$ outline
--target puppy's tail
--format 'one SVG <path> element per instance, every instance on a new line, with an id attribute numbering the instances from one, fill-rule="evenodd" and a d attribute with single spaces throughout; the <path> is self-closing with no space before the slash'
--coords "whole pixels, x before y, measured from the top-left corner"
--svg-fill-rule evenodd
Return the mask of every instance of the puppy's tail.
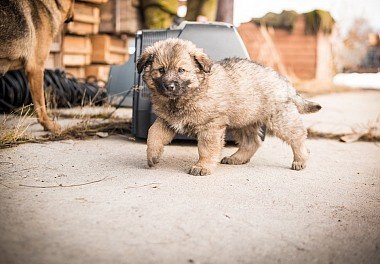
<path id="1" fill-rule="evenodd" d="M 299 113 L 304 114 L 312 113 L 317 112 L 322 108 L 318 103 L 312 102 L 304 99 L 298 94 L 296 94 L 292 99 L 295 104 L 297 108 Z"/>

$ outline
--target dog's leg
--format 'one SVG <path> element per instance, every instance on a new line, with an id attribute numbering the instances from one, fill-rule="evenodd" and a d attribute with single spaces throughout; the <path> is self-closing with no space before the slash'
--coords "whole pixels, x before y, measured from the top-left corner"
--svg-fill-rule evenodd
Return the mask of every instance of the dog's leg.
<path id="1" fill-rule="evenodd" d="M 234 137 L 239 146 L 238 150 L 232 155 L 228 157 L 224 157 L 221 161 L 222 164 L 238 165 L 248 163 L 253 155 L 256 153 L 261 144 L 261 140 L 259 136 L 259 127 L 255 126 L 251 126 L 245 128 L 233 131 Z"/>
<path id="2" fill-rule="evenodd" d="M 164 146 L 170 143 L 175 136 L 175 132 L 171 129 L 159 118 L 157 118 L 153 125 L 150 128 L 148 132 L 147 145 L 147 152 L 148 166 L 151 167 L 158 163 L 161 156 L 163 152 Z"/>
<path id="3" fill-rule="evenodd" d="M 190 168 L 189 174 L 197 176 L 202 176 L 211 174 L 215 168 L 219 160 L 221 150 L 224 144 L 224 139 L 225 129 L 215 129 L 203 131 L 198 134 L 198 145 L 199 159 L 197 163 Z"/>
<path id="4" fill-rule="evenodd" d="M 35 65 L 32 67 L 26 67 L 26 70 L 30 84 L 30 90 L 35 110 L 39 123 L 43 126 L 45 130 L 48 130 L 54 133 L 59 133 L 60 129 L 60 126 L 48 117 L 45 102 L 44 90 L 43 85 L 43 78 L 44 74 L 43 69 L 44 69 L 43 65 Z"/>
<path id="5" fill-rule="evenodd" d="M 309 155 L 308 150 L 305 143 L 307 136 L 307 131 L 302 122 L 301 117 L 294 105 L 287 108 L 280 114 L 272 119 L 270 126 L 272 131 L 274 135 L 278 137 L 287 143 L 292 147 L 294 158 L 291 169 L 296 170 L 300 170 L 306 168 L 306 163 Z"/>
<path id="6" fill-rule="evenodd" d="M 27 61 L 25 68 L 29 80 L 30 86 L 30 90 L 35 110 L 38 120 L 45 130 L 48 130 L 54 133 L 60 133 L 60 127 L 57 123 L 53 121 L 48 117 L 45 102 L 44 88 L 43 84 L 44 78 L 44 70 L 45 62 L 48 57 L 52 40 L 52 35 L 42 33 L 51 31 L 47 24 L 42 24 L 39 31 L 36 32 L 36 37 L 37 41 L 34 48 L 32 53 Z"/>

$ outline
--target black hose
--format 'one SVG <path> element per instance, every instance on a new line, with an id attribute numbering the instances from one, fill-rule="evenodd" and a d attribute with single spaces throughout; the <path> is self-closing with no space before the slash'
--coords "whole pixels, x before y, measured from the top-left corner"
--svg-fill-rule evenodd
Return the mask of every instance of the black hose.
<path id="1" fill-rule="evenodd" d="M 102 105 L 105 101 L 107 97 L 106 91 L 100 88 L 95 79 L 83 81 L 81 81 L 73 77 L 68 77 L 64 71 L 59 69 L 55 70 L 45 70 L 44 79 L 44 84 L 45 94 L 48 94 L 47 102 L 59 108 L 65 108 L 89 104 L 98 105 Z M 18 70 L 14 71 L 10 71 L 0 78 L 0 112 L 5 113 L 11 112 L 15 109 L 32 103 L 28 80 L 24 70 Z"/>

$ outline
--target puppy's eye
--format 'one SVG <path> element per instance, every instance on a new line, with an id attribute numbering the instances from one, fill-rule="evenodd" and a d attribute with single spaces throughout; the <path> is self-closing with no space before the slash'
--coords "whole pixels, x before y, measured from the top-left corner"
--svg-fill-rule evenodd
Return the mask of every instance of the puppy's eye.
<path id="1" fill-rule="evenodd" d="M 158 69 L 161 74 L 165 73 L 165 69 L 166 68 L 162 67 Z"/>
<path id="2" fill-rule="evenodd" d="M 179 68 L 178 71 L 178 73 L 184 73 L 185 71 L 185 69 L 181 68 Z"/>

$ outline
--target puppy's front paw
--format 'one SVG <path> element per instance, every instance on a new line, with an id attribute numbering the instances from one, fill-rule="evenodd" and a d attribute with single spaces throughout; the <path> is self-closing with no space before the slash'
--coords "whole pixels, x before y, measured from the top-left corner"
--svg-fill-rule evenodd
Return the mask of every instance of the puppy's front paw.
<path id="1" fill-rule="evenodd" d="M 157 164 L 159 163 L 160 157 L 161 157 L 163 152 L 163 148 L 153 148 L 148 146 L 147 153 L 147 157 L 148 165 L 149 167 L 153 167 Z"/>
<path id="2" fill-rule="evenodd" d="M 153 167 L 157 164 L 159 163 L 159 157 L 155 156 L 148 156 L 148 165 L 149 167 Z"/>
<path id="3" fill-rule="evenodd" d="M 293 170 L 301 170 L 305 168 L 306 168 L 306 164 L 305 162 L 297 161 L 293 161 L 291 168 Z"/>
<path id="4" fill-rule="evenodd" d="M 238 165 L 245 164 L 249 162 L 251 160 L 247 159 L 249 160 L 241 160 L 235 157 L 227 157 L 229 156 L 225 157 L 221 160 L 221 164 Z"/>
<path id="5" fill-rule="evenodd" d="M 191 167 L 189 171 L 189 174 L 196 176 L 201 176 L 210 175 L 212 172 L 213 171 L 209 168 L 196 164 Z"/>

